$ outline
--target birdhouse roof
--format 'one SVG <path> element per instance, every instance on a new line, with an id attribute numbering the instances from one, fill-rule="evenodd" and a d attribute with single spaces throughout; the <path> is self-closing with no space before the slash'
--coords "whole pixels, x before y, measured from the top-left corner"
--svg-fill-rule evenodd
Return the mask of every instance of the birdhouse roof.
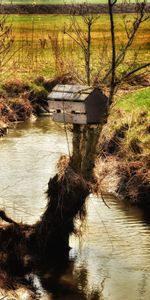
<path id="1" fill-rule="evenodd" d="M 71 85 L 63 85 L 57 84 L 52 91 L 48 96 L 48 99 L 56 100 L 73 101 L 85 101 L 89 95 L 93 92 L 94 88 L 90 87 L 91 86 Z"/>

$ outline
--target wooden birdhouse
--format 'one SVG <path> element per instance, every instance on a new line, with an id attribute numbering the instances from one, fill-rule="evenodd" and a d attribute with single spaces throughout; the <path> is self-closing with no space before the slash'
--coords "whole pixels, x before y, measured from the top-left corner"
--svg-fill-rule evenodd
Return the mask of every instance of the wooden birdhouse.
<path id="1" fill-rule="evenodd" d="M 52 114 L 53 120 L 57 122 L 77 124 L 95 124 L 103 122 L 104 119 L 107 114 L 108 106 L 108 99 L 102 92 L 99 88 L 95 88 L 87 86 L 75 85 L 59 85 L 58 83 L 52 91 L 48 96 L 49 109 Z"/>

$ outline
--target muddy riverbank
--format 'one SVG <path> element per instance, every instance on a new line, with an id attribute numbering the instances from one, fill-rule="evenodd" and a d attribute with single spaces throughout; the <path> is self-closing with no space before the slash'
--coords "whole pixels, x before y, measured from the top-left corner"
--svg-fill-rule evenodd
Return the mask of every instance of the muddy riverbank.
<path id="1" fill-rule="evenodd" d="M 148 165 L 148 156 L 147 159 L 147 165 L 143 159 L 137 160 L 137 159 L 130 161 L 126 161 L 125 159 L 121 159 L 121 160 L 114 156 L 109 155 L 104 158 L 98 156 L 95 169 L 99 184 L 102 195 L 108 194 L 117 197 L 115 198 L 120 198 L 121 201 L 125 201 L 127 204 L 135 207 L 139 207 L 145 210 L 150 210 L 150 169 Z"/>
<path id="2" fill-rule="evenodd" d="M 61 76 L 56 78 L 47 80 L 42 77 L 39 77 L 32 81 L 25 81 L 17 79 L 3 82 L 0 87 L 0 136 L 7 134 L 7 129 L 13 126 L 17 122 L 23 122 L 29 119 L 40 115 L 43 113 L 49 112 L 48 108 L 47 99 L 48 92 L 51 91 L 54 86 L 58 83 L 64 84 L 71 80 L 70 75 Z"/>

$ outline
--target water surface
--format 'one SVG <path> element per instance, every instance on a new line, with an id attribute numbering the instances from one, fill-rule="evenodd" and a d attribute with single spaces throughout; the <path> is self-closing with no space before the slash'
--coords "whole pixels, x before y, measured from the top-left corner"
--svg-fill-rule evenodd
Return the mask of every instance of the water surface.
<path id="1" fill-rule="evenodd" d="M 89 299 L 120 300 L 124 299 L 129 300 L 150 300 L 150 245 L 149 218 L 141 211 L 135 208 L 127 207 L 118 200 L 108 197 L 106 199 L 110 209 L 106 207 L 102 200 L 91 196 L 87 202 L 87 208 L 88 212 L 86 226 L 80 239 L 73 236 L 70 242 L 72 248 L 70 252 L 70 258 L 71 262 L 62 279 L 64 283 L 64 289 L 53 294 L 45 291 L 38 277 L 34 279 L 40 287 L 40 295 L 38 299 L 84 300 Z M 0 206 L 12 217 L 17 221 L 25 222 L 31 224 L 37 221 L 44 210 L 46 203 L 45 191 L 46 191 L 49 178 L 55 174 L 57 162 L 61 154 L 68 154 L 68 145 L 66 141 L 66 134 L 63 127 L 53 123 L 48 117 L 39 119 L 33 123 L 28 122 L 24 124 L 20 123 L 16 129 L 12 129 L 6 137 L 0 141 Z M 70 149 L 71 149 L 71 132 L 68 133 Z"/>

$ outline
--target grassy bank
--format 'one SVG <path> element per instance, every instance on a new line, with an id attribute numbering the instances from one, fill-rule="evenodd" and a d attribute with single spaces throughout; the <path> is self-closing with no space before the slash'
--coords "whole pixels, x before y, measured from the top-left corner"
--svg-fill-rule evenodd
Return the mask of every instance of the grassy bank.
<path id="1" fill-rule="evenodd" d="M 102 160 L 103 167 L 100 171 L 99 175 L 103 182 L 103 176 L 108 176 L 106 186 L 109 179 L 112 180 L 112 185 L 114 184 L 112 178 L 109 178 L 109 170 L 113 178 L 114 175 L 114 182 L 116 179 L 116 184 L 113 191 L 118 193 L 131 204 L 143 207 L 150 207 L 150 155 L 149 157 L 150 151 L 150 88 L 146 87 L 139 90 L 133 91 L 120 97 L 116 97 L 116 101 L 111 111 L 108 122 L 103 131 L 99 149 L 99 156 Z"/>
<path id="2" fill-rule="evenodd" d="M 133 92 L 129 92 L 128 94 L 117 99 L 115 104 L 112 110 L 110 121 L 113 126 L 113 130 L 117 130 L 122 126 L 126 124 L 126 128 L 125 139 L 123 137 L 122 145 L 120 144 L 121 148 L 126 152 L 126 158 L 129 159 L 135 158 L 133 157 L 138 154 L 142 156 L 149 155 L 150 145 L 150 88 L 148 87 Z"/>

